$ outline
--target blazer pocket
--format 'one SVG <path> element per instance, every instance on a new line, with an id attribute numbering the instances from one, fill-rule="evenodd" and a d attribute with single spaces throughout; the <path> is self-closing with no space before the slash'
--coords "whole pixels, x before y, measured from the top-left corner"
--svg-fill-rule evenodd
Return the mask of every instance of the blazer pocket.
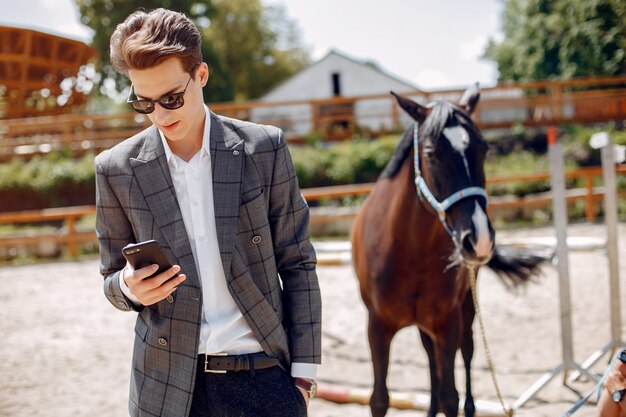
<path id="1" fill-rule="evenodd" d="M 241 205 L 239 211 L 239 224 L 238 233 L 253 232 L 269 225 L 269 223 L 265 201 L 265 196 L 263 190 L 258 196 L 251 200 Z"/>
<path id="2" fill-rule="evenodd" d="M 238 229 L 235 241 L 236 250 L 241 257 L 243 264 L 254 279 L 266 281 L 265 276 L 275 272 L 275 264 L 273 248 L 273 239 L 268 217 L 264 192 L 247 203 L 240 206 Z M 265 292 L 273 290 L 273 286 L 265 283 L 261 286 L 268 288 L 261 289 Z"/>
<path id="3" fill-rule="evenodd" d="M 258 194 L 254 197 L 250 198 L 246 196 L 245 199 L 242 195 L 242 199 L 241 206 L 244 206 L 252 203 L 257 202 L 260 200 L 263 200 L 264 196 L 264 189 L 261 188 L 257 190 Z"/>

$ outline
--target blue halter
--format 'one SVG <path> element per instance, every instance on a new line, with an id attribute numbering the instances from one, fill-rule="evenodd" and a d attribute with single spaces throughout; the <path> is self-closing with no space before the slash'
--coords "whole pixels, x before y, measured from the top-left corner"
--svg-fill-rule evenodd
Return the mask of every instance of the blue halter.
<path id="1" fill-rule="evenodd" d="M 413 132 L 414 156 L 415 183 L 418 196 L 422 196 L 430 205 L 438 215 L 439 219 L 447 233 L 448 233 L 458 247 L 459 243 L 455 231 L 451 229 L 446 220 L 446 212 L 449 208 L 463 199 L 476 196 L 484 198 L 486 205 L 488 200 L 486 192 L 483 188 L 475 186 L 464 188 L 452 194 L 441 202 L 438 201 L 429 189 L 421 174 L 420 164 L 418 130 L 418 123 L 415 121 Z"/>

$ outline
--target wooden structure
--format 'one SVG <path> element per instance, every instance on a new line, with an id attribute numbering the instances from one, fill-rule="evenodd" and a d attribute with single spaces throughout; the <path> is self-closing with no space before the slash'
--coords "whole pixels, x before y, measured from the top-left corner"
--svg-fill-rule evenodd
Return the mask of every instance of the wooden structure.
<path id="1" fill-rule="evenodd" d="M 79 232 L 75 228 L 76 221 L 83 217 L 95 214 L 95 206 L 81 206 L 28 211 L 0 213 L 0 225 L 5 224 L 41 223 L 63 220 L 63 226 L 60 233 L 46 234 L 39 234 L 32 236 L 8 236 L 0 237 L 0 248 L 32 244 L 51 240 L 68 247 L 69 252 L 72 257 L 78 256 L 78 243 L 95 241 L 95 234 L 94 230 Z M 578 201 L 584 201 L 587 221 L 592 221 L 596 219 L 596 204 L 600 202 L 604 195 L 604 189 L 600 187 L 594 187 L 594 179 L 602 176 L 602 167 L 597 167 L 580 169 L 566 173 L 566 179 L 584 179 L 585 189 L 571 189 L 566 192 L 567 205 L 571 205 Z M 302 193 L 309 202 L 324 200 L 339 199 L 348 196 L 367 195 L 373 187 L 372 183 L 302 189 Z M 504 209 L 516 209 L 549 207 L 553 200 L 550 192 L 520 197 L 509 196 L 497 197 L 491 197 L 489 203 L 489 210 L 493 212 Z M 550 179 L 550 173 L 540 173 L 536 174 L 488 178 L 487 189 L 489 185 L 522 182 L 530 182 Z M 339 213 L 327 215 L 317 215 L 314 210 L 311 214 L 311 224 L 316 225 L 354 219 L 356 211 Z M 616 173 L 620 175 L 626 175 L 626 166 L 617 166 Z"/>
<path id="2" fill-rule="evenodd" d="M 28 245 L 48 241 L 52 241 L 67 246 L 71 257 L 75 259 L 78 257 L 78 244 L 84 242 L 95 241 L 96 235 L 94 230 L 80 232 L 76 228 L 76 221 L 86 216 L 95 214 L 95 206 L 80 206 L 76 207 L 55 208 L 39 210 L 14 212 L 8 213 L 0 213 L 0 224 L 12 224 L 35 223 L 58 221 L 63 221 L 63 230 L 59 233 L 46 234 L 6 236 L 0 239 L 0 247 L 10 247 Z"/>
<path id="3" fill-rule="evenodd" d="M 36 154 L 41 154 L 60 149 L 69 149 L 77 153 L 92 149 L 98 151 L 109 148 L 140 131 L 150 125 L 148 118 L 135 112 L 115 115 L 85 115 L 71 114 L 55 116 L 33 117 L 29 118 L 0 121 L 0 161 L 5 160 L 13 156 L 28 156 Z"/>
<path id="4" fill-rule="evenodd" d="M 501 84 L 495 87 L 482 89 L 482 100 L 473 116 L 482 130 L 497 128 L 507 128 L 514 125 L 545 126 L 572 123 L 602 123 L 626 120 L 626 76 L 607 78 L 583 79 L 558 82 L 540 82 L 517 84 Z M 133 112 L 121 114 L 65 115 L 0 121 L 0 161 L 14 155 L 35 154 L 66 147 L 78 151 L 88 149 L 100 150 L 108 148 L 148 126 L 150 121 L 146 117 Z M 346 127 L 344 135 L 335 135 L 332 139 L 348 138 L 359 121 L 351 111 L 334 112 L 328 109 L 351 109 L 363 101 L 389 102 L 378 111 L 366 114 L 360 114 L 359 118 L 388 119 L 395 130 L 405 124 L 390 94 L 353 97 L 342 97 L 320 100 L 305 100 L 271 103 L 254 101 L 242 103 L 220 103 L 210 104 L 210 108 L 216 113 L 241 119 L 271 124 L 288 129 L 289 120 L 251 120 L 252 110 L 275 106 L 299 106 L 312 108 L 311 133 L 337 122 Z M 441 99 L 458 100 L 463 90 L 447 90 L 422 93 L 409 92 L 405 94 L 424 102 Z M 303 138 L 286 136 L 293 143 Z M 385 131 L 371 131 L 373 136 Z"/>
<path id="5" fill-rule="evenodd" d="M 602 176 L 602 167 L 586 167 L 567 172 L 565 176 L 567 180 L 582 179 L 586 188 L 568 189 L 566 196 L 567 205 L 572 205 L 578 201 L 584 201 L 585 207 L 585 217 L 587 221 L 596 221 L 596 204 L 602 200 L 604 195 L 604 187 L 594 187 L 594 179 Z M 522 209 L 547 207 L 551 205 L 553 200 L 550 192 L 544 192 L 531 194 L 521 197 L 511 195 L 494 197 L 490 196 L 488 210 L 493 211 L 507 209 Z M 302 193 L 308 202 L 323 200 L 337 199 L 349 196 L 365 196 L 372 190 L 374 183 L 358 184 L 302 189 Z M 537 173 L 512 176 L 492 177 L 487 177 L 487 192 L 489 192 L 489 187 L 498 184 L 522 183 L 550 180 L 550 173 Z M 626 175 L 626 165 L 618 165 L 615 172 L 620 175 Z M 323 219 L 316 219 L 312 218 L 311 223 L 333 221 L 333 218 Z M 346 215 L 341 215 L 340 219 L 345 219 Z"/>
<path id="6" fill-rule="evenodd" d="M 44 115 L 68 113 L 68 109 L 73 110 L 85 104 L 86 96 L 75 89 L 71 82 L 61 87 L 63 80 L 77 76 L 81 67 L 95 56 L 95 51 L 88 45 L 78 41 L 28 29 L 0 26 L 0 119 L 4 118 L 8 119 Z"/>

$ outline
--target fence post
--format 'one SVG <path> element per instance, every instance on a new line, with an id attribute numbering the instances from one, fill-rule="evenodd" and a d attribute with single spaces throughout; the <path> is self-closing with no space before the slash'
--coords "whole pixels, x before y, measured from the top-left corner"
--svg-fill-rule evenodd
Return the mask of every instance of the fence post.
<path id="1" fill-rule="evenodd" d="M 619 224 L 618 219 L 617 186 L 615 168 L 614 146 L 610 140 L 601 150 L 602 166 L 604 181 L 605 218 L 607 227 L 607 254 L 609 262 L 611 321 L 611 334 L 613 343 L 624 345 L 621 341 L 621 315 L 618 254 L 618 230 Z"/>
<path id="2" fill-rule="evenodd" d="M 400 121 L 398 111 L 398 107 L 395 101 L 396 100 L 390 99 L 391 109 L 391 122 L 390 131 L 393 131 L 397 129 L 400 125 Z"/>
<path id="3" fill-rule="evenodd" d="M 552 103 L 553 107 L 553 112 L 554 110 L 553 116 L 556 123 L 562 123 L 562 109 L 563 105 L 562 96 L 562 88 L 560 82 L 553 82 L 551 88 L 552 86 L 552 91 L 553 99 Z"/>
<path id="4" fill-rule="evenodd" d="M 322 131 L 321 127 L 319 125 L 319 105 L 315 102 L 311 102 L 310 104 L 311 118 L 311 131 L 314 133 L 318 133 L 321 135 L 323 134 Z"/>
<path id="5" fill-rule="evenodd" d="M 593 174 L 589 172 L 585 173 L 586 191 L 586 220 L 591 222 L 595 220 L 594 200 L 593 195 Z"/>
<path id="6" fill-rule="evenodd" d="M 557 269 L 559 277 L 560 310 L 561 316 L 561 338 L 563 361 L 566 365 L 573 363 L 573 352 L 572 333 L 568 254 L 567 241 L 567 231 L 568 219 L 563 155 L 562 150 L 562 145 L 558 140 L 557 127 L 549 127 L 547 131 L 551 173 L 551 185 L 553 196 L 553 212 L 557 243 L 556 253 L 557 261 Z"/>
<path id="7" fill-rule="evenodd" d="M 511 408 L 516 409 L 521 407 L 557 375 L 563 372 L 563 385 L 566 385 L 569 370 L 576 370 L 592 378 L 596 378 L 588 370 L 583 368 L 574 361 L 573 348 L 573 338 L 571 314 L 567 236 L 567 228 L 568 222 L 563 154 L 562 145 L 558 140 L 557 127 L 549 127 L 547 131 L 548 144 L 551 172 L 551 182 L 554 224 L 557 244 L 555 252 L 557 261 L 556 265 L 559 279 L 560 322 L 561 332 L 561 342 L 562 362 L 547 372 L 513 403 Z"/>
<path id="8" fill-rule="evenodd" d="M 67 226 L 67 242 L 68 248 L 70 255 L 73 259 L 78 259 L 78 251 L 76 239 L 76 235 L 75 224 L 76 219 L 73 215 L 66 217 L 65 222 Z"/>

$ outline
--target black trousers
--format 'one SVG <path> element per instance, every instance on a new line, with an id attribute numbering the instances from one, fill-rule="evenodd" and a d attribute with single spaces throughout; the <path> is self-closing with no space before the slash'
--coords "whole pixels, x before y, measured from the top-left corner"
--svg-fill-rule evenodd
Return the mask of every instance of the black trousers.
<path id="1" fill-rule="evenodd" d="M 204 373 L 204 363 L 199 361 L 191 408 L 189 417 L 307 417 L 306 403 L 303 396 L 293 382 L 290 375 L 278 366 L 260 370 L 249 371 L 229 372 L 222 374 Z"/>

